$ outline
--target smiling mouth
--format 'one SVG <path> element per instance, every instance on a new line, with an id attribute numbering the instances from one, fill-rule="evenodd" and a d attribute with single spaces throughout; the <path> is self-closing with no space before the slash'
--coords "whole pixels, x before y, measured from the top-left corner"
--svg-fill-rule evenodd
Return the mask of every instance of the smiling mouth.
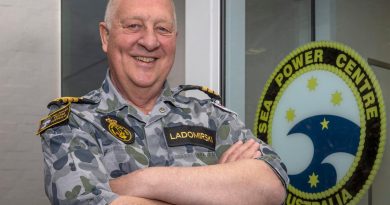
<path id="1" fill-rule="evenodd" d="M 146 57 L 142 57 L 138 56 L 134 58 L 138 61 L 139 61 L 147 63 L 149 63 L 153 62 L 157 60 L 157 58 Z"/>

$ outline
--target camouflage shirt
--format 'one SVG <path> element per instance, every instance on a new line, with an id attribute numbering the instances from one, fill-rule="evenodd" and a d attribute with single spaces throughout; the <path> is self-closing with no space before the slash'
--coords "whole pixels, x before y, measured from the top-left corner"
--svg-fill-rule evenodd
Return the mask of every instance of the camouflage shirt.
<path id="1" fill-rule="evenodd" d="M 156 166 L 203 166 L 217 163 L 221 154 L 237 141 L 255 138 L 234 113 L 218 105 L 211 100 L 200 100 L 179 95 L 182 87 L 171 90 L 166 82 L 162 93 L 152 111 L 147 116 L 139 111 L 122 98 L 107 76 L 101 88 L 82 97 L 82 101 L 66 105 L 54 104 L 49 105 L 53 116 L 60 116 L 59 111 L 64 113 L 68 112 L 66 120 L 48 128 L 41 133 L 44 158 L 45 190 L 52 204 L 108 204 L 118 196 L 112 192 L 108 183 L 110 179 L 116 178 L 138 169 Z M 285 167 L 281 162 L 279 158 L 268 145 L 258 140 L 261 144 L 260 152 L 264 155 L 258 159 L 268 163 L 279 177 L 285 186 L 289 183 Z"/>

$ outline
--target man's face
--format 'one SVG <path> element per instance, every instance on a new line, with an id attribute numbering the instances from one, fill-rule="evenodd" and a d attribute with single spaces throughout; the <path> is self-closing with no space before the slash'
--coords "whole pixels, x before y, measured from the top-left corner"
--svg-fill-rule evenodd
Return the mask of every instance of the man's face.
<path id="1" fill-rule="evenodd" d="M 176 45 L 176 28 L 174 23 L 173 10 L 170 0 L 116 0 L 113 10 L 109 27 L 103 23 L 100 26 L 100 31 L 102 36 L 103 50 L 107 53 L 110 69 L 111 76 L 115 84 L 124 89 L 129 86 L 136 88 L 150 88 L 154 86 L 161 86 L 167 77 L 172 67 L 174 61 Z"/>

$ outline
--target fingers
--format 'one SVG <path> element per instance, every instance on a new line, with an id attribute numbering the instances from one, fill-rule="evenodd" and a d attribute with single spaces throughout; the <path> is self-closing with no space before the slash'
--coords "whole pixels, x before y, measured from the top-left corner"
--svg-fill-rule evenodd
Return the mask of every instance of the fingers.
<path id="1" fill-rule="evenodd" d="M 219 161 L 219 163 L 226 163 L 235 161 L 243 159 L 251 159 L 256 158 L 261 156 L 261 152 L 259 150 L 260 146 L 261 145 L 254 140 L 255 139 L 251 139 L 244 143 L 241 141 L 239 141 L 232 145 L 221 157 Z"/>
<path id="2" fill-rule="evenodd" d="M 236 149 L 240 147 L 243 143 L 240 139 L 239 141 L 238 141 L 232 145 L 229 149 L 225 151 L 223 155 L 221 157 L 219 161 L 219 163 L 225 163 L 228 159 L 231 154 L 235 151 L 236 151 Z"/>
<path id="3" fill-rule="evenodd" d="M 253 158 L 258 158 L 262 156 L 262 153 L 260 151 L 256 151 L 256 152 Z"/>
<path id="4" fill-rule="evenodd" d="M 236 152 L 233 152 L 229 158 L 232 161 L 236 161 L 242 159 L 251 159 L 258 150 L 260 146 L 255 140 L 251 139 L 238 148 Z"/>

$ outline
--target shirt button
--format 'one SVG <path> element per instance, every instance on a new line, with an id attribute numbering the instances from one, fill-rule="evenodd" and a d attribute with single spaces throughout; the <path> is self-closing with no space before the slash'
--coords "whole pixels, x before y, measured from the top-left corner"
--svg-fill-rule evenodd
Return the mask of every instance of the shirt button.
<path id="1" fill-rule="evenodd" d="M 166 109 L 162 107 L 162 108 L 159 109 L 160 113 L 165 113 L 166 111 Z"/>

